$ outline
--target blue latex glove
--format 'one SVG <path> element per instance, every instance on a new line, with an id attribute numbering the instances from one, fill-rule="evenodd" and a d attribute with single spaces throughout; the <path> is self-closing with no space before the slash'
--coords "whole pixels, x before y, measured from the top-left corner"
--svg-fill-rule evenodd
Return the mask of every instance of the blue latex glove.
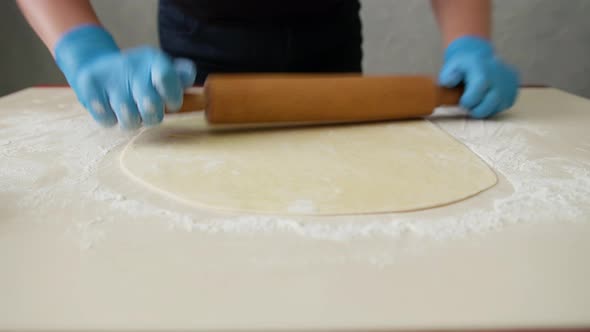
<path id="1" fill-rule="evenodd" d="M 509 108 L 515 103 L 518 94 L 519 80 L 517 72 L 510 66 L 497 57 L 490 42 L 481 38 L 466 36 L 457 39 L 450 44 L 444 53 L 444 64 L 439 76 L 439 84 L 446 87 L 454 87 L 461 83 L 465 84 L 465 90 L 460 100 L 460 106 L 468 110 L 473 118 L 486 118 Z"/>
<path id="2" fill-rule="evenodd" d="M 183 89 L 193 84 L 196 74 L 195 65 L 189 60 L 184 59 L 172 60 L 157 48 L 145 47 L 122 51 L 117 46 L 111 35 L 101 27 L 92 25 L 83 25 L 68 32 L 58 41 L 54 50 L 56 61 L 79 100 L 97 122 L 106 127 L 113 126 L 118 122 L 122 128 L 135 129 L 143 125 L 152 126 L 160 123 L 164 115 L 164 105 L 171 111 L 178 110 L 183 103 Z"/>

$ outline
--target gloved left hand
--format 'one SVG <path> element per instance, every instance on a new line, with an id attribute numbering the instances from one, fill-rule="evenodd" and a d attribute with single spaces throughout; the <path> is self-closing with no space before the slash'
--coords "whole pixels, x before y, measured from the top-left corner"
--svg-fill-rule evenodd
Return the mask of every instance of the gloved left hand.
<path id="1" fill-rule="evenodd" d="M 511 107 L 515 102 L 518 94 L 519 80 L 518 73 L 510 66 L 497 57 L 490 42 L 481 38 L 466 36 L 457 39 L 450 44 L 445 51 L 443 67 L 439 75 L 439 84 L 446 87 L 454 87 L 461 83 L 465 84 L 465 89 L 460 101 L 460 106 L 468 110 L 473 118 L 487 118 Z"/>
<path id="2" fill-rule="evenodd" d="M 159 124 L 163 120 L 165 106 L 171 111 L 179 110 L 183 101 L 183 89 L 192 85 L 197 71 L 192 61 L 185 59 L 172 59 L 160 50 L 150 47 L 144 47 L 128 50 L 120 50 L 112 37 L 104 28 L 94 25 L 81 25 L 65 33 L 56 44 L 54 51 L 57 63 L 82 104 L 99 124 L 109 127 L 119 123 L 122 128 L 135 129 L 142 125 L 151 126 Z"/>

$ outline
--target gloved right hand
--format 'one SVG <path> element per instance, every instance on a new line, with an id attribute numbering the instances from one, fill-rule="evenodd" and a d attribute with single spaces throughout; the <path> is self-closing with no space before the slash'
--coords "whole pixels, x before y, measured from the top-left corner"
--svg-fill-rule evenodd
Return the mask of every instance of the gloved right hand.
<path id="1" fill-rule="evenodd" d="M 492 44 L 487 40 L 478 37 L 464 36 L 453 41 L 446 49 L 444 59 L 444 64 L 439 76 L 439 84 L 448 87 L 454 87 L 463 82 L 465 86 L 465 91 L 461 97 L 460 104 L 463 108 L 468 109 L 472 117 L 481 119 L 492 116 L 513 106 L 517 98 L 520 80 L 517 72 L 514 68 L 503 61 L 495 54 Z"/>
<path id="2" fill-rule="evenodd" d="M 106 127 L 114 126 L 118 122 L 123 129 L 135 129 L 142 125 L 151 126 L 159 124 L 164 117 L 164 106 L 171 111 L 178 110 L 183 103 L 183 90 L 193 84 L 197 72 L 192 61 L 185 59 L 172 60 L 160 50 L 149 47 L 144 47 L 123 51 L 119 49 L 111 35 L 103 28 L 93 25 L 83 25 L 68 32 L 57 42 L 54 52 L 56 61 L 79 100 L 97 122 Z"/>

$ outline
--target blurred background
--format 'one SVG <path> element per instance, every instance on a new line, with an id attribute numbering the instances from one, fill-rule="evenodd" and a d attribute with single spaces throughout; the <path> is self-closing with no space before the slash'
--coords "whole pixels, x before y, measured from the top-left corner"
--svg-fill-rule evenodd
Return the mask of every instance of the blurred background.
<path id="1" fill-rule="evenodd" d="M 500 54 L 510 62 L 518 67 L 526 84 L 545 84 L 590 98 L 590 0 L 555 1 L 551 0 L 500 0 L 494 2 L 494 40 Z M 437 28 L 427 0 L 414 1 L 404 0 L 362 0 L 362 15 L 364 27 L 364 73 L 416 73 L 437 74 L 442 52 Z M 50 55 L 26 23 L 13 0 L 2 0 L 0 4 L 0 26 L 2 45 L 0 56 L 0 96 L 33 85 L 66 83 Z M 121 46 L 128 47 L 144 44 L 157 45 L 157 0 L 95 0 L 93 3 L 102 21 L 113 34 Z"/>

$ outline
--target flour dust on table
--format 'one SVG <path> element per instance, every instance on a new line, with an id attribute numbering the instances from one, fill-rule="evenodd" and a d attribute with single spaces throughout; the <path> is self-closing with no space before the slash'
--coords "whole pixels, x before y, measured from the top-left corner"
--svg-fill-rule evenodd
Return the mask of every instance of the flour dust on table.
<path id="1" fill-rule="evenodd" d="M 587 202 L 590 198 L 590 145 L 586 124 L 590 119 L 587 101 L 552 89 L 525 89 L 515 109 L 495 119 L 477 120 L 454 116 L 452 110 L 431 120 L 445 131 L 466 145 L 492 167 L 499 177 L 499 184 L 476 197 L 443 207 L 408 213 L 311 218 L 299 215 L 283 216 L 248 214 L 230 215 L 171 203 L 175 201 L 145 189 L 121 172 L 118 161 L 120 150 L 130 141 L 131 133 L 99 128 L 79 105 L 70 89 L 29 89 L 0 99 L 0 219 L 4 222 L 58 224 L 70 230 L 74 241 L 80 242 L 80 249 L 99 248 L 113 236 L 113 228 L 123 222 L 145 225 L 147 220 L 160 222 L 170 229 L 209 235 L 262 236 L 288 235 L 320 241 L 372 241 L 377 238 L 385 238 L 396 243 L 403 242 L 409 237 L 443 240 L 451 240 L 473 235 L 500 231 L 514 224 L 530 224 L 574 222 L 585 223 L 590 212 Z M 310 202 L 300 201 L 294 205 L 299 209 L 309 209 Z M 386 264 L 394 253 L 388 251 L 378 262 Z M 32 104 L 31 99 L 43 100 L 42 104 Z M 558 118 L 555 110 L 566 110 Z"/>

